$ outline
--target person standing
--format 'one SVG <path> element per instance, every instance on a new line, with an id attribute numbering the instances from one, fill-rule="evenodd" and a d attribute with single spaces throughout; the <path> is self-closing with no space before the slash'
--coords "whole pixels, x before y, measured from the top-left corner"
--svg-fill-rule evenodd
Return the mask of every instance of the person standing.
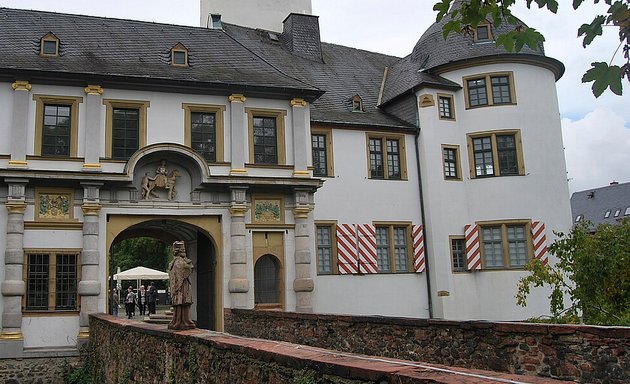
<path id="1" fill-rule="evenodd" d="M 144 285 L 141 285 L 139 290 L 138 293 L 137 302 L 141 316 L 146 314 L 145 313 L 146 306 L 147 300 L 147 292 Z"/>
<path id="2" fill-rule="evenodd" d="M 110 294 L 110 298 L 111 314 L 115 316 L 118 316 L 119 303 L 120 303 L 119 295 L 118 291 L 116 287 L 115 287 L 111 290 Z"/>
<path id="3" fill-rule="evenodd" d="M 128 319 L 130 319 L 134 316 L 135 308 L 135 295 L 131 286 L 129 286 L 128 289 L 127 294 L 125 298 L 125 302 L 126 312 Z"/>
<path id="4" fill-rule="evenodd" d="M 150 316 L 150 314 L 154 314 L 156 313 L 157 291 L 156 286 L 155 288 L 154 282 L 151 282 L 148 289 L 147 299 L 148 307 L 148 312 Z"/>

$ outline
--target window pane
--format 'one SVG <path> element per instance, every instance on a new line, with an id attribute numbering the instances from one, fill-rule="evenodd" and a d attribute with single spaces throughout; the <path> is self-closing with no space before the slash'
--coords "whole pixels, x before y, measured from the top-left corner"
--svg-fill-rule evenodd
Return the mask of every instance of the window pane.
<path id="1" fill-rule="evenodd" d="M 49 254 L 27 254 L 27 275 L 26 310 L 48 310 L 49 274 Z"/>
<path id="2" fill-rule="evenodd" d="M 466 271 L 465 243 L 465 239 L 452 239 L 451 242 L 452 259 L 453 265 L 453 271 Z"/>
<path id="3" fill-rule="evenodd" d="M 382 147 L 382 143 L 381 139 L 370 139 L 369 142 L 370 160 L 370 164 L 371 178 L 384 178 L 383 153 Z"/>
<path id="4" fill-rule="evenodd" d="M 483 137 L 479 138 L 473 138 L 473 147 L 475 167 L 475 172 L 476 176 L 489 176 L 494 175 L 494 170 L 492 150 L 492 144 L 491 137 Z"/>
<path id="5" fill-rule="evenodd" d="M 326 135 L 320 134 L 312 134 L 312 154 L 314 170 L 313 172 L 314 176 L 328 176 L 327 152 L 326 143 Z"/>
<path id="6" fill-rule="evenodd" d="M 501 175 L 518 175 L 518 166 L 516 144 L 515 135 L 497 135 L 496 137 L 499 165 L 499 171 Z"/>
<path id="7" fill-rule="evenodd" d="M 525 226 L 507 226 L 507 236 L 509 252 L 510 267 L 522 267 L 528 262 L 528 256 L 526 238 L 526 231 Z"/>
<path id="8" fill-rule="evenodd" d="M 386 139 L 387 147 L 388 175 L 388 179 L 401 179 L 400 158 L 399 144 L 398 140 L 388 139 L 387 141 Z"/>
<path id="9" fill-rule="evenodd" d="M 185 65 L 186 63 L 186 52 L 182 51 L 173 51 L 173 63 L 179 65 Z"/>
<path id="10" fill-rule="evenodd" d="M 468 80 L 467 83 L 468 92 L 469 100 L 469 105 L 472 106 L 488 105 L 485 77 L 480 79 Z"/>
<path id="11" fill-rule="evenodd" d="M 254 152 L 254 163 L 261 164 L 278 164 L 277 147 L 277 136 L 276 117 L 255 117 L 253 119 Z"/>
<path id="12" fill-rule="evenodd" d="M 121 159 L 125 160 L 129 159 L 134 152 L 139 149 L 139 110 L 137 109 L 113 108 L 112 133 L 112 157 L 115 159 Z"/>
<path id="13" fill-rule="evenodd" d="M 482 229 L 483 243 L 483 247 L 485 267 L 490 268 L 503 267 L 503 255 L 502 238 L 501 227 L 485 227 Z"/>
<path id="14" fill-rule="evenodd" d="M 449 97 L 440 96 L 439 99 L 439 109 L 440 117 L 445 118 L 453 118 L 452 111 L 452 99 Z"/>
<path id="15" fill-rule="evenodd" d="M 77 307 L 77 255 L 73 254 L 61 254 L 56 256 L 56 295 L 55 310 L 75 310 Z"/>
<path id="16" fill-rule="evenodd" d="M 318 269 L 318 273 L 323 274 L 329 274 L 333 272 L 332 263 L 332 249 L 331 226 L 317 226 L 317 251 Z"/>
<path id="17" fill-rule="evenodd" d="M 204 158 L 207 162 L 216 162 L 216 138 L 215 113 L 211 113 L 191 112 L 191 147 Z"/>
<path id="18" fill-rule="evenodd" d="M 48 40 L 44 40 L 43 43 L 43 54 L 50 55 L 56 55 L 57 53 L 57 41 Z"/>
<path id="19" fill-rule="evenodd" d="M 390 272 L 390 265 L 389 236 L 389 227 L 377 227 L 376 230 L 377 256 L 377 263 L 379 272 Z"/>
<path id="20" fill-rule="evenodd" d="M 477 39 L 478 41 L 489 40 L 489 28 L 486 24 L 486 26 L 478 26 L 477 29 Z"/>
<path id="21" fill-rule="evenodd" d="M 444 173 L 446 178 L 458 178 L 457 169 L 457 150 L 453 148 L 443 148 Z"/>
<path id="22" fill-rule="evenodd" d="M 71 118 L 70 120 L 71 106 L 65 105 L 60 105 L 44 104 L 44 111 L 42 133 L 42 143 L 41 152 L 42 156 L 70 156 L 70 151 Z"/>
<path id="23" fill-rule="evenodd" d="M 509 76 L 497 76 L 491 78 L 493 101 L 494 104 L 503 104 L 512 102 L 511 97 L 509 80 Z"/>
<path id="24" fill-rule="evenodd" d="M 394 252 L 396 264 L 396 272 L 408 272 L 408 263 L 407 240 L 407 233 L 406 228 L 402 227 L 396 227 L 393 229 L 394 235 Z"/>
<path id="25" fill-rule="evenodd" d="M 273 256 L 267 255 L 262 257 L 257 261 L 254 269 L 255 297 L 255 303 L 279 303 L 278 285 L 279 269 L 275 261 Z"/>

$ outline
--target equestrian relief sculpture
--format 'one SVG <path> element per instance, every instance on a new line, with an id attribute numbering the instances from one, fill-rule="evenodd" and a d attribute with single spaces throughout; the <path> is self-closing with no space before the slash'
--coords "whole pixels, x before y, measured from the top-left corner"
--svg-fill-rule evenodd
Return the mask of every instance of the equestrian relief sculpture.
<path id="1" fill-rule="evenodd" d="M 152 177 L 146 172 L 142 180 L 142 191 L 141 196 L 143 200 L 148 200 L 152 196 L 156 198 L 160 197 L 156 192 L 155 194 L 154 189 L 164 189 L 167 193 L 167 199 L 171 200 L 175 197 L 177 193 L 175 189 L 176 179 L 180 176 L 179 171 L 175 169 L 169 172 L 166 166 L 166 160 L 162 160 L 160 166 L 156 169 L 155 176 Z"/>

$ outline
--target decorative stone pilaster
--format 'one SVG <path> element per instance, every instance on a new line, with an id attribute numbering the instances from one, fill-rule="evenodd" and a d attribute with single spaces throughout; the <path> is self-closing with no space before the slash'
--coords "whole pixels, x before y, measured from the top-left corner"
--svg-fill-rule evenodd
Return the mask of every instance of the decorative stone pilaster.
<path id="1" fill-rule="evenodd" d="M 81 281 L 79 282 L 78 291 L 81 299 L 80 322 L 80 328 L 78 336 L 78 340 L 79 344 L 84 343 L 89 336 L 89 314 L 98 312 L 98 297 L 101 292 L 101 284 L 99 280 L 99 264 L 100 260 L 99 243 L 99 217 L 101 208 L 99 196 L 99 189 L 102 183 L 82 183 L 84 190 L 83 205 L 81 206 L 83 213 L 83 245 L 81 263 Z"/>
<path id="2" fill-rule="evenodd" d="M 247 171 L 245 168 L 245 160 L 247 157 L 246 147 L 248 134 L 248 128 L 245 123 L 244 108 L 245 96 L 241 94 L 233 94 L 228 97 L 230 104 L 230 118 L 231 140 L 231 175 L 246 175 Z"/>
<path id="3" fill-rule="evenodd" d="M 26 208 L 25 193 L 27 179 L 13 179 L 7 178 L 6 182 L 9 186 L 6 208 L 8 212 L 7 219 L 7 229 L 5 255 L 5 277 L 1 284 L 1 290 L 3 303 L 2 324 L 2 330 L 0 334 L 0 340 L 7 341 L 13 341 L 19 344 L 14 346 L 17 353 L 21 353 L 23 338 L 21 330 L 22 320 L 22 297 L 25 293 L 25 284 L 23 280 L 23 272 L 24 252 L 23 248 L 24 232 L 24 213 Z"/>
<path id="4" fill-rule="evenodd" d="M 28 165 L 26 160 L 27 146 L 27 141 L 29 106 L 29 96 L 32 85 L 27 81 L 16 81 L 11 85 L 14 91 L 13 101 L 12 120 L 10 125 L 11 129 L 10 133 L 11 157 L 9 164 L 10 167 L 24 168 Z"/>
<path id="5" fill-rule="evenodd" d="M 295 189 L 295 196 L 296 205 L 293 211 L 295 223 L 295 279 L 293 283 L 293 289 L 296 294 L 296 312 L 312 312 L 312 292 L 314 288 L 314 283 L 311 277 L 311 247 L 313 240 L 311 236 L 312 232 L 312 220 L 309 220 L 309 215 L 313 208 L 313 204 L 312 193 L 308 190 Z"/>
<path id="6" fill-rule="evenodd" d="M 291 100 L 290 104 L 292 108 L 293 137 L 294 157 L 294 170 L 293 175 L 296 177 L 311 177 L 307 167 L 308 163 L 308 155 L 310 152 L 310 130 L 309 111 L 308 104 L 305 100 L 296 98 Z"/>
<path id="7" fill-rule="evenodd" d="M 232 195 L 230 211 L 231 215 L 230 240 L 231 249 L 230 252 L 230 279 L 228 283 L 228 289 L 230 294 L 231 308 L 247 308 L 247 292 L 249 291 L 248 268 L 248 260 L 246 248 L 246 238 L 245 215 L 248 210 L 246 199 L 246 188 L 238 187 L 231 190 Z"/>
<path id="8" fill-rule="evenodd" d="M 99 160 L 100 159 L 101 139 L 101 120 L 100 116 L 101 112 L 103 88 L 98 85 L 88 85 L 84 90 L 86 94 L 86 101 L 85 108 L 86 108 L 84 125 L 85 127 L 85 151 L 84 156 L 85 162 L 83 166 L 83 171 L 101 171 L 101 166 Z"/>

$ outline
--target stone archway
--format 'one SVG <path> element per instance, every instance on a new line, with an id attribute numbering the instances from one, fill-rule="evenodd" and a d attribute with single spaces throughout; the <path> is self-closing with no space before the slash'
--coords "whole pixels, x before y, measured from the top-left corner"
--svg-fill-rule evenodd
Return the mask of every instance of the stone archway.
<path id="1" fill-rule="evenodd" d="M 200 329 L 223 330 L 222 279 L 222 261 L 221 252 L 222 246 L 220 216 L 186 216 L 108 215 L 107 222 L 106 248 L 108 252 L 106 271 L 109 271 L 109 251 L 114 244 L 124 239 L 138 237 L 152 237 L 170 243 L 179 240 L 185 241 L 188 255 L 193 261 L 195 268 L 191 277 L 193 288 L 193 318 Z"/>

